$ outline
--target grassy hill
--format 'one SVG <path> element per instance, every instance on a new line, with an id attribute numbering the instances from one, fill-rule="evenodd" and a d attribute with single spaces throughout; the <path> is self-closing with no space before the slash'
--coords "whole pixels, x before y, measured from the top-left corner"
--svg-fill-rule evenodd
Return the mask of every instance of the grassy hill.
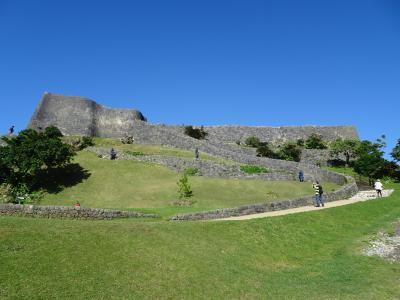
<path id="1" fill-rule="evenodd" d="M 390 197 L 321 211 L 271 218 L 245 221 L 203 222 L 145 222 L 138 220 L 86 221 L 0 217 L 0 299 L 9 299 L 219 299 L 395 299 L 400 297 L 400 264 L 386 262 L 378 258 L 362 256 L 361 250 L 367 240 L 381 229 L 393 228 L 393 223 L 400 217 L 400 195 L 397 191 Z"/>
<path id="2" fill-rule="evenodd" d="M 128 209 L 139 209 L 143 211 L 150 211 L 168 215 L 180 212 L 207 210 L 225 207 L 233 207 L 247 204 L 284 199 L 313 194 L 313 190 L 309 183 L 291 182 L 271 182 L 260 180 L 245 180 L 214 178 L 198 176 L 189 177 L 189 181 L 194 193 L 193 199 L 196 203 L 191 207 L 178 208 L 172 204 L 178 197 L 176 184 L 180 175 L 162 166 L 153 164 L 134 161 L 125 161 L 121 160 L 113 161 L 101 159 L 91 152 L 80 151 L 74 161 L 87 170 L 90 175 L 86 180 L 57 192 L 47 194 L 40 204 L 72 206 L 76 201 L 80 201 L 82 206 L 93 207 Z M 325 183 L 325 190 L 329 191 L 338 187 L 332 183 Z"/>

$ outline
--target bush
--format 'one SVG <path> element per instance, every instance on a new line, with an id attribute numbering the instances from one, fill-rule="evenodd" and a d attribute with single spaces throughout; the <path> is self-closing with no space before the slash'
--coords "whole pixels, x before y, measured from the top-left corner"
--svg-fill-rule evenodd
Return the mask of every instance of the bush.
<path id="1" fill-rule="evenodd" d="M 245 173 L 250 174 L 258 174 L 267 173 L 268 171 L 269 170 L 264 167 L 263 167 L 252 165 L 242 165 L 241 167 L 240 165 L 240 170 Z"/>
<path id="2" fill-rule="evenodd" d="M 12 186 L 9 184 L 1 184 L 0 187 L 0 203 L 9 203 L 13 202 L 15 198 L 13 197 L 12 190 Z"/>
<path id="3" fill-rule="evenodd" d="M 321 135 L 315 134 L 311 134 L 307 139 L 305 142 L 305 148 L 310 149 L 326 149 L 327 147 L 323 140 Z"/>
<path id="4" fill-rule="evenodd" d="M 199 173 L 199 169 L 195 167 L 189 167 L 185 169 L 184 172 L 187 176 L 194 176 L 198 174 Z"/>
<path id="5" fill-rule="evenodd" d="M 246 137 L 245 144 L 248 146 L 256 148 L 260 146 L 260 142 L 261 143 L 259 138 L 255 136 L 251 136 L 247 138 Z"/>
<path id="6" fill-rule="evenodd" d="M 267 143 L 260 143 L 260 144 L 257 148 L 257 156 L 260 157 L 277 158 L 278 158 L 277 154 L 271 149 Z"/>
<path id="7" fill-rule="evenodd" d="M 129 151 L 129 150 L 125 152 L 128 154 L 134 156 L 141 156 L 146 155 L 142 152 L 138 151 Z"/>
<path id="8" fill-rule="evenodd" d="M 64 137 L 63 140 L 66 144 L 70 145 L 74 151 L 79 151 L 84 149 L 90 146 L 94 146 L 94 142 L 92 137 L 86 136 L 82 137 L 76 136 L 70 136 L 68 137 Z"/>
<path id="9" fill-rule="evenodd" d="M 180 200 L 181 199 L 188 198 L 193 196 L 193 192 L 189 184 L 187 175 L 184 172 L 182 176 L 178 181 L 177 183 L 178 187 L 178 192 Z"/>
<path id="10" fill-rule="evenodd" d="M 132 144 L 134 143 L 134 139 L 133 136 L 129 135 L 125 135 L 122 139 L 121 137 L 120 140 L 122 143 L 123 144 Z"/>
<path id="11" fill-rule="evenodd" d="M 189 136 L 193 138 L 201 140 L 201 139 L 205 139 L 208 134 L 208 133 L 204 131 L 204 127 L 202 126 L 199 128 L 193 128 L 193 126 L 189 125 L 190 126 L 185 126 L 185 128 L 184 133 Z"/>
<path id="12" fill-rule="evenodd" d="M 294 161 L 298 162 L 300 161 L 301 153 L 302 150 L 301 149 L 296 143 L 291 142 L 287 142 L 282 146 L 280 148 L 277 154 L 277 155 L 279 158 L 280 159 Z"/>

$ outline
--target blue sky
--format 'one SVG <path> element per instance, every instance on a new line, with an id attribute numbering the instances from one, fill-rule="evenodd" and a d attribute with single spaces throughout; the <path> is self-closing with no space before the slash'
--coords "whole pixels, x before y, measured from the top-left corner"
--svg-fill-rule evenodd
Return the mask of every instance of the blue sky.
<path id="1" fill-rule="evenodd" d="M 5 132 L 12 123 L 20 130 L 25 127 L 43 92 L 85 96 L 111 107 L 139 109 L 152 123 L 210 125 L 231 124 L 279 126 L 286 125 L 355 125 L 362 139 L 374 140 L 382 134 L 387 134 L 388 148 L 392 148 L 400 135 L 398 118 L 400 103 L 400 2 L 395 0 L 277 1 L 217 1 L 117 1 L 40 1 L 0 0 L 0 131 Z"/>

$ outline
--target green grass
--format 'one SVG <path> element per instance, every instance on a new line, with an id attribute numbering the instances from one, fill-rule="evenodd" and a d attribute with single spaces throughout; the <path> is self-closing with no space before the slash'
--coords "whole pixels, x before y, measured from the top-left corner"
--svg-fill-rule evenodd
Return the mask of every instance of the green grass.
<path id="1" fill-rule="evenodd" d="M 77 200 L 85 207 L 120 208 L 132 208 L 160 213 L 164 216 L 180 212 L 206 210 L 277 200 L 312 194 L 313 190 L 309 183 L 289 182 L 271 182 L 260 180 L 246 180 L 215 178 L 196 176 L 189 177 L 189 182 L 194 193 L 195 204 L 189 208 L 180 208 L 172 206 L 172 202 L 178 198 L 177 189 L 177 184 L 180 174 L 158 165 L 134 161 L 127 161 L 119 160 L 115 161 L 100 159 L 93 153 L 83 151 L 78 153 L 75 162 L 79 163 L 83 168 L 89 171 L 90 175 L 87 180 L 67 188 L 58 193 L 47 194 L 40 204 L 49 205 L 63 205 L 72 206 Z M 326 191 L 336 189 L 337 185 L 327 182 L 324 186 Z"/>
<path id="2" fill-rule="evenodd" d="M 269 170 L 264 167 L 263 167 L 252 165 L 241 165 L 240 168 L 240 170 L 248 174 L 261 174 L 269 172 L 267 171 Z"/>
<path id="3" fill-rule="evenodd" d="M 320 211 L 270 218 L 236 222 L 143 222 L 136 220 L 92 221 L 60 220 L 8 217 L 0 217 L 0 299 L 311 299 L 396 299 L 400 297 L 400 264 L 387 262 L 375 257 L 365 257 L 360 253 L 367 241 L 382 228 L 390 228 L 400 215 L 400 194 L 396 191 L 391 197 Z"/>
<path id="4" fill-rule="evenodd" d="M 123 144 L 119 140 L 110 138 L 93 138 L 96 147 L 113 147 L 118 150 L 123 151 L 136 153 L 140 153 L 146 155 L 157 155 L 174 156 L 188 158 L 194 158 L 194 150 L 192 151 L 161 145 L 141 144 L 133 143 L 135 144 Z M 200 153 L 200 158 L 206 160 L 211 160 L 230 165 L 235 163 L 232 161 L 209 155 Z"/>

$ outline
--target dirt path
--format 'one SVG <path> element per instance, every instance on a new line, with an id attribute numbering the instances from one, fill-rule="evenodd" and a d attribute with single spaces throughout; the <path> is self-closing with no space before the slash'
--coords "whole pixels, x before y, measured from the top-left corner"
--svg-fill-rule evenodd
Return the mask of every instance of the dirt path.
<path id="1" fill-rule="evenodd" d="M 216 221 L 221 221 L 244 220 L 260 218 L 279 216 L 297 213 L 327 209 L 340 206 L 376 199 L 376 193 L 372 189 L 368 191 L 362 191 L 358 193 L 350 199 L 334 201 L 325 203 L 324 207 L 307 206 L 290 209 L 284 210 L 261 213 L 248 215 L 233 217 L 221 219 L 217 219 Z M 390 195 L 394 190 L 385 190 L 383 196 L 386 197 Z"/>

